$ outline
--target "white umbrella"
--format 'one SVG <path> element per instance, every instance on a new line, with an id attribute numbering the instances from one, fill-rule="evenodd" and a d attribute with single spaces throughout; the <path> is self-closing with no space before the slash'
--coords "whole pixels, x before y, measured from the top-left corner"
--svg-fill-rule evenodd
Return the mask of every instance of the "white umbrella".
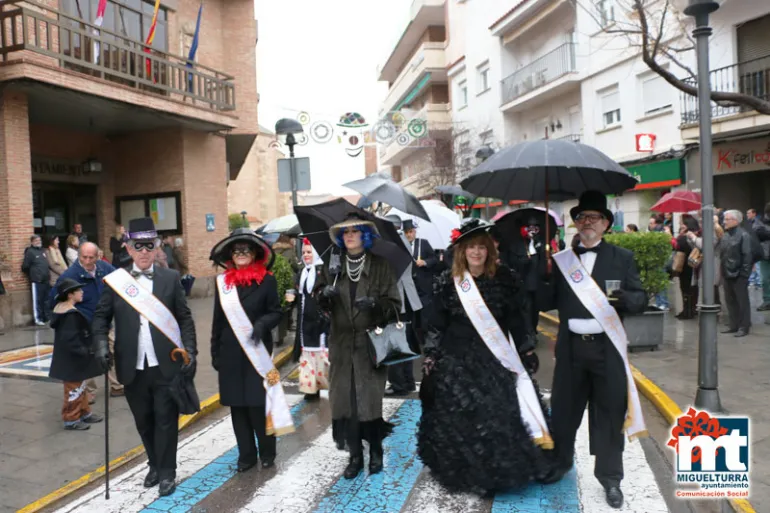
<path id="1" fill-rule="evenodd" d="M 403 219 L 413 219 L 417 228 L 417 237 L 425 239 L 429 242 L 434 249 L 439 249 L 444 250 L 449 246 L 452 230 L 460 227 L 460 220 L 454 212 L 441 204 L 428 200 L 424 200 L 420 202 L 430 218 L 430 223 L 424 220 L 403 212 L 397 209 L 392 208 L 389 214 L 394 214 Z"/>
<path id="2" fill-rule="evenodd" d="M 266 234 L 271 233 L 286 233 L 295 229 L 295 235 L 299 233 L 299 224 L 296 215 L 292 214 L 276 218 L 267 223 L 262 229 L 262 232 Z"/>

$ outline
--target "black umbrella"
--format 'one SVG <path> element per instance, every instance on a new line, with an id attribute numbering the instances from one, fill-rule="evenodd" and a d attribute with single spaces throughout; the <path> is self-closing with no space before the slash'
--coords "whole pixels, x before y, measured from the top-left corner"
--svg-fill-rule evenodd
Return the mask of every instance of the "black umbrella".
<path id="1" fill-rule="evenodd" d="M 520 232 L 522 227 L 528 225 L 530 219 L 534 218 L 539 226 L 545 228 L 547 234 L 555 234 L 558 229 L 558 225 L 552 216 L 545 211 L 535 208 L 523 208 L 508 213 L 502 216 L 494 222 L 494 224 L 505 241 L 512 241 L 517 238 L 521 238 Z M 546 228 L 546 222 L 548 222 L 548 226 Z"/>
<path id="2" fill-rule="evenodd" d="M 324 261 L 329 264 L 333 246 L 328 230 L 334 225 L 345 220 L 348 214 L 356 213 L 365 219 L 374 223 L 380 235 L 375 241 L 371 249 L 372 253 L 388 260 L 397 277 L 400 277 L 412 262 L 412 257 L 408 250 L 402 244 L 400 236 L 392 222 L 374 215 L 353 205 L 341 197 L 331 201 L 315 205 L 295 206 L 294 209 L 303 233 L 309 240 Z"/>
<path id="3" fill-rule="evenodd" d="M 356 191 L 371 201 L 379 201 L 404 212 L 419 217 L 429 222 L 431 221 L 427 213 L 416 197 L 407 191 L 400 185 L 389 178 L 377 175 L 372 175 L 362 179 L 344 184 L 344 186 Z"/>
<path id="4" fill-rule="evenodd" d="M 547 139 L 522 143 L 503 149 L 475 168 L 460 184 L 463 188 L 478 196 L 498 198 L 503 200 L 560 201 L 576 198 L 587 190 L 597 190 L 605 194 L 617 194 L 635 187 L 638 183 L 636 178 L 609 157 L 593 147 L 568 141 Z"/>

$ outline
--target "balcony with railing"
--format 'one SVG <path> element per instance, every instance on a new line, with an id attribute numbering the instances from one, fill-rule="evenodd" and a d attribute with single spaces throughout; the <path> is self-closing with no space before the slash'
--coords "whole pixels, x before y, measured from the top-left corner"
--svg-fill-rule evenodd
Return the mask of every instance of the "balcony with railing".
<path id="1" fill-rule="evenodd" d="M 519 106 L 532 93 L 541 89 L 545 92 L 549 85 L 558 85 L 555 83 L 577 71 L 575 50 L 576 43 L 565 43 L 504 78 L 501 83 L 502 105 L 503 111 Z"/>
<path id="2" fill-rule="evenodd" d="M 739 93 L 770 102 L 770 54 L 763 57 L 735 64 L 710 71 L 709 78 L 712 91 Z M 712 119 L 716 122 L 732 116 L 739 118 L 741 114 L 757 114 L 753 108 L 743 105 L 721 105 L 712 102 Z M 683 125 L 697 125 L 700 118 L 698 97 L 682 93 L 681 98 Z M 689 78 L 683 81 L 690 86 L 697 87 L 697 78 Z"/>
<path id="3" fill-rule="evenodd" d="M 228 112 L 235 110 L 235 87 L 233 77 L 218 71 L 169 53 L 147 48 L 144 43 L 129 38 L 30 0 L 2 0 L 0 6 L 0 52 L 3 62 L 22 60 L 50 67 L 66 69 L 177 101 L 186 101 L 214 112 Z"/>

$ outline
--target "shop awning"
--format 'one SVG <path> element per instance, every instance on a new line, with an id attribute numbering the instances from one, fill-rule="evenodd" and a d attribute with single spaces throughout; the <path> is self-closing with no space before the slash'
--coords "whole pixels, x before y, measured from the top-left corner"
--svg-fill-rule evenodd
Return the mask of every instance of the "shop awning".
<path id="1" fill-rule="evenodd" d="M 258 134 L 230 134 L 225 136 L 226 142 L 226 156 L 229 167 L 229 180 L 235 180 L 239 173 Z"/>
<path id="2" fill-rule="evenodd" d="M 398 111 L 405 105 L 407 105 L 413 101 L 422 91 L 431 80 L 431 74 L 432 73 L 428 72 L 400 103 L 396 107 L 393 111 Z"/>
<path id="3" fill-rule="evenodd" d="M 683 159 L 670 159 L 672 160 L 655 161 L 625 168 L 640 181 L 634 188 L 634 190 L 638 190 L 662 188 L 672 187 L 683 184 L 685 164 Z"/>

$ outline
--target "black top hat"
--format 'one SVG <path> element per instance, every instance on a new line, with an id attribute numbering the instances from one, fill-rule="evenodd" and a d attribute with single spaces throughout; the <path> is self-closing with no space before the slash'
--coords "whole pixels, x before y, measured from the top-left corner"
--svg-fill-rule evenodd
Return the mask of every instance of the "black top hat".
<path id="1" fill-rule="evenodd" d="M 215 264 L 223 267 L 227 267 L 227 263 L 232 260 L 232 248 L 235 243 L 242 242 L 247 243 L 254 248 L 256 254 L 255 261 L 267 261 L 267 255 L 270 254 L 269 262 L 266 262 L 266 266 L 269 270 L 274 263 L 275 255 L 269 244 L 261 237 L 249 228 L 237 228 L 227 237 L 215 245 L 210 254 L 210 258 Z"/>
<path id="2" fill-rule="evenodd" d="M 459 229 L 456 229 L 452 231 L 451 245 L 455 246 L 461 242 L 481 233 L 487 233 L 493 226 L 493 225 L 481 219 L 471 218 L 464 221 Z"/>
<path id="3" fill-rule="evenodd" d="M 129 220 L 128 235 L 130 240 L 153 240 L 159 238 L 153 222 L 152 218 L 148 217 Z"/>
<path id="4" fill-rule="evenodd" d="M 612 212 L 607 207 L 607 199 L 605 195 L 598 191 L 594 190 L 589 190 L 580 195 L 579 204 L 570 210 L 570 214 L 573 219 L 574 220 L 577 215 L 588 210 L 596 211 L 602 213 L 609 221 L 609 225 L 612 226 L 614 219 Z"/>
<path id="5" fill-rule="evenodd" d="M 417 227 L 415 223 L 412 219 L 404 219 L 402 223 L 402 230 L 405 232 L 414 229 L 418 228 Z"/>
<path id="6" fill-rule="evenodd" d="M 83 289 L 83 284 L 80 283 L 73 279 L 67 278 L 63 278 L 59 284 L 58 289 L 58 293 L 56 298 L 58 302 L 62 302 L 67 300 L 68 294 L 74 292 L 79 289 Z"/>

